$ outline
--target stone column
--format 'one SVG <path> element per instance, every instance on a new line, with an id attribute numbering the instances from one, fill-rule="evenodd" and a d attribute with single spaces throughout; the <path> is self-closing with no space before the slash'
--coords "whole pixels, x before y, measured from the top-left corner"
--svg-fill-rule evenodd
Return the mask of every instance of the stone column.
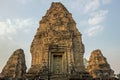
<path id="1" fill-rule="evenodd" d="M 43 52 L 45 61 L 47 64 L 48 67 L 48 60 L 50 63 L 50 53 L 48 45 L 46 45 L 44 50 L 44 54 Z M 49 57 L 49 58 L 48 59 L 48 57 Z"/>
<path id="2" fill-rule="evenodd" d="M 67 58 L 68 64 L 67 62 L 68 66 L 68 71 L 70 74 L 70 68 L 71 64 L 70 66 L 71 62 L 71 55 L 70 57 L 71 52 L 70 48 L 67 48 Z"/>

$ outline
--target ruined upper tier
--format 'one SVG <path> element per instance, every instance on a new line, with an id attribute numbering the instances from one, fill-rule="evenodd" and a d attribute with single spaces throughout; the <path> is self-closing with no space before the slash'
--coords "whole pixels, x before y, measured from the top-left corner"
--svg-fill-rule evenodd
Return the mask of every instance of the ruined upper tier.
<path id="1" fill-rule="evenodd" d="M 11 55 L 4 68 L 3 68 L 0 76 L 2 76 L 0 77 L 5 79 L 6 78 L 22 78 L 23 76 L 26 72 L 27 67 L 26 69 L 25 58 L 24 51 L 21 49 L 16 49 L 18 50 L 14 51 L 12 55 Z"/>
<path id="2" fill-rule="evenodd" d="M 105 57 L 103 55 L 101 51 L 102 50 L 96 49 L 98 50 L 94 50 L 91 54 L 89 61 L 88 70 L 90 74 L 93 78 L 98 78 L 102 77 L 102 78 L 106 77 L 109 78 L 114 77 L 114 72 L 110 67 L 110 66 L 107 61 Z"/>

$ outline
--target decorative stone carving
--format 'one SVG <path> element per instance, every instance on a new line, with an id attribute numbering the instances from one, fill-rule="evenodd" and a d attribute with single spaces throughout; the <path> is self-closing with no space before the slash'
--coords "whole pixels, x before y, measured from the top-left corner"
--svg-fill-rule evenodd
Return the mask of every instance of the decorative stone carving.
<path id="1" fill-rule="evenodd" d="M 51 74 L 55 74 L 54 71 L 59 69 L 52 64 L 56 64 L 55 63 L 60 65 L 61 64 L 60 70 L 58 72 L 58 73 L 62 74 L 70 74 L 73 69 L 76 73 L 77 72 L 85 71 L 85 68 L 83 63 L 84 47 L 83 43 L 82 42 L 82 36 L 81 34 L 76 27 L 76 24 L 72 17 L 71 13 L 69 13 L 67 9 L 59 2 L 53 3 L 55 2 L 53 2 L 49 10 L 47 10 L 47 12 L 45 16 L 44 15 L 42 19 L 40 22 L 39 27 L 31 45 L 30 51 L 31 51 L 32 58 L 32 62 L 31 67 L 26 75 L 27 76 L 34 76 L 42 72 L 43 70 L 43 64 L 47 66 L 46 67 Z M 60 61 L 62 63 L 55 62 L 53 61 L 56 60 Z"/>
<path id="2" fill-rule="evenodd" d="M 114 72 L 110 67 L 110 66 L 107 61 L 105 57 L 103 56 L 102 52 L 98 49 L 96 50 L 95 50 L 92 52 L 89 60 L 88 71 L 93 78 L 107 78 L 108 79 L 109 78 L 114 77 Z"/>
<path id="3" fill-rule="evenodd" d="M 0 77 L 3 78 L 22 78 L 25 73 L 26 73 L 26 69 L 25 58 L 24 51 L 22 49 L 18 49 L 15 51 L 14 52 L 11 56 L 7 62 L 7 63 L 3 69 L 1 73 L 1 76 Z"/>

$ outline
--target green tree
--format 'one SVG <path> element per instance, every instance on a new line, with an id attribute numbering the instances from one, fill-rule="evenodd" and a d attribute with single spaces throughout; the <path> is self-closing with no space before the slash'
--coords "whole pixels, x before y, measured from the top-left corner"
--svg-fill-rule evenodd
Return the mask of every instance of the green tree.
<path id="1" fill-rule="evenodd" d="M 118 79 L 120 80 L 120 73 L 118 74 L 117 75 Z"/>

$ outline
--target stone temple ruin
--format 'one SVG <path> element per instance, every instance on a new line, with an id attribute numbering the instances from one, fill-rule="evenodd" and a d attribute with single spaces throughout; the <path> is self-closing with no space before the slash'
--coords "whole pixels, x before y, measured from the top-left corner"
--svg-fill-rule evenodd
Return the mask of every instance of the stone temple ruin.
<path id="1" fill-rule="evenodd" d="M 41 21 L 40 20 L 40 25 L 34 38 L 30 49 L 32 57 L 32 62 L 31 67 L 26 75 L 27 77 L 31 77 L 31 78 L 40 74 L 44 79 L 44 75 L 46 78 L 48 73 L 49 75 L 50 73 L 51 77 L 56 78 L 55 80 L 58 80 L 58 77 L 64 78 L 65 76 L 65 80 L 67 75 L 69 78 L 73 76 L 78 77 L 80 77 L 75 74 L 83 72 L 82 73 L 82 74 L 85 73 L 85 68 L 83 63 L 84 47 L 83 43 L 82 42 L 82 36 L 81 34 L 76 27 L 76 24 L 72 17 L 71 13 L 69 13 L 67 9 L 60 3 L 52 3 L 51 7 L 50 8 L 47 12 L 45 16 L 44 15 Z M 46 77 L 45 75 L 46 73 Z M 82 77 L 84 77 L 83 75 Z M 57 76 L 54 76 L 55 75 Z"/>
<path id="2" fill-rule="evenodd" d="M 106 80 L 105 78 L 108 78 L 106 79 L 114 77 L 114 72 L 110 67 L 110 66 L 107 61 L 105 57 L 103 56 L 101 51 L 98 49 L 96 50 L 94 50 L 91 54 L 88 67 L 88 71 L 90 75 L 94 78 L 100 78 L 101 77 L 105 79 Z"/>
<path id="3" fill-rule="evenodd" d="M 51 6 L 45 15 L 39 23 L 39 28 L 38 28 L 31 45 L 30 50 L 32 56 L 32 60 L 30 70 L 29 68 L 27 74 L 26 72 L 26 68 L 24 54 L 23 50 L 20 49 L 15 52 L 14 56 L 10 57 L 6 65 L 3 69 L 0 75 L 0 78 L 12 78 L 24 80 L 24 79 L 33 80 L 92 80 L 92 76 L 93 78 L 97 77 L 96 74 L 93 73 L 95 69 L 93 68 L 97 66 L 97 65 L 98 64 L 94 65 L 94 58 L 91 56 L 88 67 L 88 71 L 86 70 L 83 62 L 84 50 L 84 45 L 82 42 L 82 35 L 78 30 L 76 26 L 76 24 L 72 17 L 72 14 L 59 2 L 53 2 Z M 104 66 L 100 66 L 102 67 L 98 70 L 95 71 L 98 71 L 98 73 L 100 69 L 104 68 L 104 71 L 107 70 L 109 71 L 109 74 L 112 74 L 113 72 L 110 68 L 109 64 L 107 63 L 105 58 L 103 57 L 101 57 L 102 61 L 100 62 L 106 62 L 100 64 Z M 102 53 L 97 55 L 103 56 Z M 108 67 L 103 67 L 105 66 L 107 66 Z M 95 55 L 97 54 L 92 54 Z M 90 76 L 89 74 L 90 72 Z"/>
<path id="4" fill-rule="evenodd" d="M 24 51 L 21 49 L 17 49 L 17 50 L 12 53 L 14 54 L 12 54 L 7 62 L 7 63 L 3 69 L 0 75 L 0 78 L 5 78 L 5 80 L 10 79 L 18 78 L 16 79 L 18 79 L 23 77 L 26 72 L 27 66 L 26 68 L 25 58 Z"/>

